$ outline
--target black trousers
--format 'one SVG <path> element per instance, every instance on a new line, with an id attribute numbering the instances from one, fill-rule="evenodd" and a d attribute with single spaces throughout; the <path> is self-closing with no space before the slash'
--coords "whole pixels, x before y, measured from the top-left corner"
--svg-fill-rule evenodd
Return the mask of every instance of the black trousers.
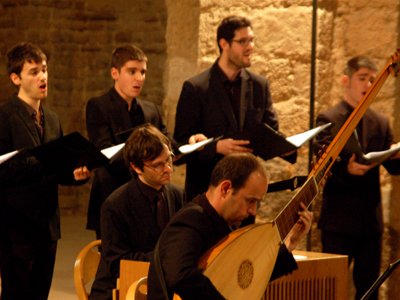
<path id="1" fill-rule="evenodd" d="M 39 243 L 33 245 L 27 244 L 10 244 L 3 241 L 0 250 L 1 289 L 2 287 L 0 300 L 47 300 L 50 289 L 52 280 L 55 261 L 57 245 L 57 241 L 55 242 L 50 241 Z"/>
<path id="2" fill-rule="evenodd" d="M 323 248 L 323 252 L 344 255 L 348 255 L 349 259 L 349 266 L 352 260 L 354 260 L 353 273 L 353 279 L 356 290 L 356 295 L 355 300 L 360 300 L 380 275 L 381 257 L 381 235 L 376 233 L 368 236 L 357 236 L 331 232 L 327 231 L 322 231 L 321 239 Z M 378 293 L 374 293 L 370 298 L 372 300 L 378 300 Z"/>

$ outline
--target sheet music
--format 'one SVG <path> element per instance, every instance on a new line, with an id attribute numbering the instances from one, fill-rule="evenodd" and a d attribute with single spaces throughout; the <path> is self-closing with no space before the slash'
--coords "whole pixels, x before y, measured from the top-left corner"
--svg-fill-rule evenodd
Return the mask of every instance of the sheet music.
<path id="1" fill-rule="evenodd" d="M 221 138 L 222 137 L 217 137 L 219 138 L 210 138 L 206 140 L 192 144 L 187 144 L 182 146 L 178 148 L 181 153 L 184 154 L 188 154 L 195 151 L 204 146 L 212 142 Z"/>
<path id="2" fill-rule="evenodd" d="M 331 123 L 328 123 L 321 126 L 315 128 L 296 135 L 289 137 L 288 137 L 285 139 L 294 145 L 298 148 L 299 148 L 316 135 L 321 131 L 331 125 Z"/>
<path id="3" fill-rule="evenodd" d="M 364 160 L 368 162 L 369 163 L 375 162 L 379 164 L 385 161 L 400 151 L 400 146 L 389 149 L 384 151 L 372 152 L 371 152 L 362 155 Z"/>
<path id="4" fill-rule="evenodd" d="M 380 164 L 389 159 L 393 156 L 400 151 L 400 146 L 394 147 L 394 148 L 381 151 L 376 151 L 370 152 L 366 154 L 363 153 L 362 147 L 359 141 L 357 130 L 356 129 L 350 137 L 344 148 L 347 153 L 351 154 L 355 153 L 357 157 L 357 162 L 363 164 L 369 164 L 373 163 Z"/>
<path id="5" fill-rule="evenodd" d="M 1 164 L 9 159 L 19 153 L 19 150 L 14 150 L 16 151 L 10 152 L 0 156 L 0 164 Z"/>
<path id="6" fill-rule="evenodd" d="M 117 153 L 125 146 L 125 143 L 122 143 L 117 145 L 101 150 L 102 154 L 106 156 L 109 160 L 110 159 Z"/>

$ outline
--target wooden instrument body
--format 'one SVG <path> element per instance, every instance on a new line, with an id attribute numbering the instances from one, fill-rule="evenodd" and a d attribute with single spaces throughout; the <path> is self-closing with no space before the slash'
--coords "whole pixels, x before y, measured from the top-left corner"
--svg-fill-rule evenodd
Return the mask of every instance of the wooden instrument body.
<path id="1" fill-rule="evenodd" d="M 281 245 L 281 241 L 278 230 L 273 222 L 249 225 L 233 232 L 218 243 L 218 244 L 203 255 L 200 261 L 199 268 L 204 269 L 204 273 L 213 283 L 224 297 L 228 299 L 261 299 L 266 288 L 275 265 L 275 261 Z M 181 298 L 175 293 L 173 300 L 181 300 Z"/>

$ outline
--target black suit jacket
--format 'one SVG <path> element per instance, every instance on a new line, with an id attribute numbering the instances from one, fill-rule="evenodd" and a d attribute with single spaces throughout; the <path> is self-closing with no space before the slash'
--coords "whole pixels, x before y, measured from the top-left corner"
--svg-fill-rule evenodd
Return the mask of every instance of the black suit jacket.
<path id="1" fill-rule="evenodd" d="M 352 154 L 342 151 L 331 169 L 333 176 L 328 178 L 323 194 L 323 200 L 321 214 L 318 227 L 323 230 L 340 233 L 359 235 L 377 233 L 383 233 L 383 223 L 379 171 L 379 166 L 371 169 L 363 176 L 350 175 L 347 171 L 347 164 Z M 369 108 L 356 128 L 362 149 L 364 153 L 386 150 L 393 144 L 393 134 L 387 117 Z M 332 126 L 318 134 L 313 141 L 313 146 L 316 153 L 324 144 L 328 147 L 335 135 L 331 132 L 336 124 L 343 124 L 353 110 L 346 102 L 342 101 L 331 109 L 317 116 L 317 127 L 332 121 Z M 400 159 L 386 161 L 382 164 L 390 174 L 400 174 Z"/>
<path id="2" fill-rule="evenodd" d="M 0 214 L 2 238 L 14 243 L 32 243 L 50 239 L 54 241 L 60 238 L 60 222 L 58 200 L 58 183 L 67 184 L 74 184 L 73 174 L 58 175 L 53 171 L 45 168 L 36 158 L 31 156 L 27 150 L 40 146 L 41 142 L 35 124 L 19 98 L 15 95 L 11 100 L 0 108 L 0 155 L 16 150 L 25 149 L 21 153 L 0 165 L 0 197 L 2 201 Z M 43 142 L 46 143 L 61 137 L 62 133 L 60 121 L 57 115 L 49 109 L 43 107 L 45 121 Z"/>
<path id="3" fill-rule="evenodd" d="M 184 82 L 177 108 L 174 137 L 176 141 L 182 144 L 186 144 L 190 136 L 197 133 L 202 133 L 209 137 L 231 137 L 255 123 L 265 122 L 273 128 L 278 130 L 278 121 L 276 113 L 273 107 L 267 79 L 242 68 L 241 102 L 239 122 L 236 121 L 234 112 L 217 66 L 217 60 L 211 68 Z M 207 190 L 211 174 L 216 164 L 223 156 L 216 153 L 216 141 L 204 147 L 202 151 L 193 153 L 187 163 L 185 190 L 189 200 Z M 293 163 L 296 159 L 296 155 L 289 158 Z"/>
<path id="4" fill-rule="evenodd" d="M 140 189 L 135 179 L 131 179 L 130 181 L 116 190 L 107 198 L 102 207 L 101 214 L 102 248 L 101 259 L 91 293 L 90 299 L 102 300 L 105 299 L 112 299 L 112 290 L 116 285 L 116 281 L 119 276 L 119 268 L 121 259 L 148 261 L 152 258 L 154 249 L 161 232 L 156 220 L 153 215 L 150 205 L 150 201 Z M 168 204 L 170 217 L 174 216 L 175 212 L 180 209 L 185 201 L 185 197 L 183 189 L 173 184 L 164 185 L 164 191 Z"/>
<path id="5" fill-rule="evenodd" d="M 159 254 L 160 260 L 165 276 L 165 280 L 170 300 L 174 292 L 184 300 L 188 299 L 193 300 L 218 300 L 225 299 L 218 291 L 209 279 L 204 275 L 202 270 L 198 268 L 198 264 L 202 255 L 230 233 L 231 229 L 227 222 L 224 220 L 210 204 L 205 194 L 201 194 L 177 213 L 164 230 L 159 241 Z M 297 264 L 292 255 L 283 243 L 279 252 L 271 279 L 272 280 L 291 272 L 297 268 Z M 148 280 L 148 300 L 158 300 L 165 299 L 164 294 L 153 260 L 150 265 Z"/>
<path id="6" fill-rule="evenodd" d="M 86 109 L 86 122 L 89 140 L 100 150 L 126 142 L 124 137 L 118 134 L 133 128 L 127 107 L 127 103 L 118 93 L 115 88 L 111 88 L 109 92 L 99 97 L 93 98 L 88 101 Z M 131 175 L 122 155 L 106 167 L 99 168 L 95 173 L 89 203 L 87 229 L 99 230 L 101 205 L 104 201 L 114 190 L 130 180 Z M 162 121 L 161 116 L 156 105 L 150 102 L 136 99 L 143 112 L 145 123 L 150 123 L 156 127 L 176 145 Z"/>

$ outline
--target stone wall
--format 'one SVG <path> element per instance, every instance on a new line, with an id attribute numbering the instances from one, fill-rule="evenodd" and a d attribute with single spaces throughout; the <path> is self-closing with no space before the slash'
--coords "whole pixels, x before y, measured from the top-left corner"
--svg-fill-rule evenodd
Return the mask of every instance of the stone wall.
<path id="1" fill-rule="evenodd" d="M 312 13 L 312 1 L 203 0 L 199 1 L 183 1 L 186 5 L 167 1 L 168 15 L 167 42 L 168 59 L 167 70 L 184 67 L 185 72 L 174 73 L 174 80 L 167 85 L 165 106 L 171 115 L 166 115 L 169 124 L 173 124 L 174 114 L 180 90 L 184 80 L 209 67 L 219 55 L 216 40 L 216 29 L 221 19 L 232 14 L 245 15 L 252 20 L 254 33 L 258 37 L 253 57 L 252 70 L 267 77 L 270 81 L 272 96 L 280 121 L 280 131 L 289 136 L 309 129 L 310 99 L 311 39 Z M 340 99 L 343 93 L 341 78 L 346 61 L 354 55 L 367 55 L 377 63 L 379 69 L 383 68 L 399 44 L 399 0 L 352 1 L 318 1 L 318 21 L 315 96 L 315 115 L 335 105 Z M 400 190 L 395 183 L 400 179 L 389 175 L 382 169 L 382 193 L 385 210 L 385 223 L 384 250 L 382 264 L 384 268 L 400 257 L 399 240 L 400 223 L 398 198 Z M 278 158 L 266 162 L 271 176 L 271 182 L 309 173 L 308 160 L 308 146 L 299 150 L 297 163 L 292 165 Z M 394 129 L 399 121 L 396 117 L 399 111 L 399 79 L 389 78 L 371 107 L 385 114 L 392 120 Z M 261 219 L 273 219 L 293 196 L 295 192 L 269 193 L 261 204 L 259 215 Z M 398 296 L 400 275 L 398 270 L 381 289 L 381 299 L 394 299 Z M 310 239 L 310 243 L 312 251 L 321 251 L 320 232 L 316 228 L 321 201 L 319 196 L 314 202 L 313 207 L 315 222 Z M 187 19 L 182 20 L 181 15 L 189 15 L 192 22 L 186 39 L 181 37 L 186 32 L 171 26 L 187 26 Z M 179 167 L 175 175 L 179 180 L 185 175 Z M 400 141 L 400 131 L 395 129 L 395 138 Z M 350 280 L 350 299 L 355 294 Z M 179 7 L 181 11 L 180 15 L 171 14 Z M 198 26 L 198 30 L 192 35 L 193 26 Z M 198 37 L 196 45 L 191 44 Z M 192 20 L 196 15 L 198 19 Z"/>
<path id="2" fill-rule="evenodd" d="M 85 119 L 85 107 L 87 100 L 108 90 L 112 83 L 109 73 L 111 50 L 124 42 L 132 42 L 144 50 L 149 57 L 147 78 L 142 97 L 164 107 L 166 125 L 173 132 L 176 107 L 183 81 L 210 66 L 219 55 L 216 40 L 216 28 L 222 18 L 231 14 L 246 15 L 252 20 L 255 34 L 258 38 L 253 58 L 252 70 L 267 77 L 270 81 L 273 100 L 280 120 L 280 131 L 287 135 L 293 135 L 308 129 L 309 119 L 311 50 L 312 0 L 151 0 L 141 1 L 119 0 L 0 0 L 0 105 L 15 91 L 5 71 L 5 54 L 9 48 L 21 41 L 29 41 L 40 45 L 50 56 L 49 67 L 50 81 L 47 105 L 59 114 L 66 134 L 77 130 L 86 136 Z M 340 80 L 346 60 L 355 55 L 366 54 L 376 61 L 379 69 L 383 68 L 390 56 L 400 44 L 399 23 L 399 0 L 333 0 L 329 1 L 318 1 L 318 20 L 316 74 L 315 115 L 336 104 L 343 93 Z M 400 195 L 400 178 L 390 176 L 382 169 L 382 191 L 385 210 L 385 225 L 383 268 L 400 257 L 400 205 L 398 199 Z M 396 140 L 400 140 L 399 118 L 400 104 L 400 88 L 399 79 L 389 78 L 372 106 L 392 119 Z M 297 163 L 292 165 L 278 158 L 266 162 L 271 174 L 271 182 L 309 173 L 308 160 L 308 146 L 300 149 Z M 63 212 L 86 212 L 90 183 L 81 187 L 61 188 L 60 193 Z M 268 195 L 261 204 L 260 219 L 274 218 L 295 192 L 281 192 Z M 399 269 L 381 289 L 381 299 L 395 299 L 400 293 L 400 271 Z M 310 240 L 313 251 L 320 251 L 319 232 L 314 226 Z M 182 186 L 184 182 L 184 167 L 176 167 L 174 181 Z M 320 198 L 316 198 L 313 207 L 316 222 L 319 216 Z"/>
<path id="3" fill-rule="evenodd" d="M 164 98 L 163 76 L 167 56 L 165 38 L 167 17 L 166 2 L 161 0 L 136 1 L 122 0 L 107 1 L 89 0 L 0 0 L 0 87 L 2 91 L 0 98 L 1 105 L 16 91 L 7 75 L 5 65 L 7 51 L 16 44 L 25 41 L 39 45 L 49 57 L 49 94 L 45 104 L 60 116 L 64 134 L 77 131 L 87 136 L 85 121 L 85 108 L 88 99 L 106 92 L 113 84 L 110 74 L 111 51 L 119 45 L 129 42 L 143 49 L 149 59 L 147 78 L 141 97 L 161 105 Z M 90 183 L 80 187 L 60 187 L 60 204 L 64 211 L 86 211 L 90 189 Z"/>

